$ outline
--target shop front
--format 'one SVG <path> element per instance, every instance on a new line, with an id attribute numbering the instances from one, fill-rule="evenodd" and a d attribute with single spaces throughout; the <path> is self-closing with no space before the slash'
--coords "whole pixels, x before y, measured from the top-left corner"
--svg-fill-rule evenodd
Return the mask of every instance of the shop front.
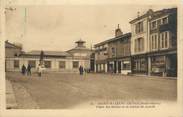
<path id="1" fill-rule="evenodd" d="M 161 76 L 165 76 L 166 66 L 166 56 L 152 56 L 151 59 L 151 70 L 150 68 L 151 72 L 151 75 Z"/>
<path id="2" fill-rule="evenodd" d="M 151 56 L 151 75 L 161 76 L 176 77 L 177 75 L 177 58 L 176 54 L 169 54 L 167 55 L 155 56 Z"/>
<path id="3" fill-rule="evenodd" d="M 121 74 L 127 75 L 127 74 L 131 73 L 131 61 L 130 57 L 128 58 L 122 58 L 117 61 L 118 65 L 118 71 L 117 72 Z"/>
<path id="4" fill-rule="evenodd" d="M 96 61 L 96 72 L 101 73 L 107 72 L 107 62 L 103 60 L 99 61 Z"/>
<path id="5" fill-rule="evenodd" d="M 148 72 L 147 66 L 148 68 L 147 56 L 145 55 L 136 56 L 138 55 L 132 57 L 132 73 L 137 74 L 147 74 Z"/>
<path id="6" fill-rule="evenodd" d="M 117 62 L 115 61 L 108 61 L 107 65 L 107 69 L 108 73 L 116 73 L 117 71 L 117 64 L 116 66 Z"/>

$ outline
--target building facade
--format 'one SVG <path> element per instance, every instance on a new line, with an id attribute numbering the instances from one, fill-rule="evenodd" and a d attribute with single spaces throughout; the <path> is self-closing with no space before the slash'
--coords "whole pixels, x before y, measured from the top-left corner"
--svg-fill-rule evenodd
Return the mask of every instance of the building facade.
<path id="1" fill-rule="evenodd" d="M 148 53 L 148 57 L 150 60 L 149 62 L 150 66 L 149 70 L 151 75 L 170 76 L 176 76 L 177 74 L 177 9 L 175 8 L 171 9 L 165 9 L 151 14 L 153 14 L 150 20 L 150 35 L 149 47 L 150 52 Z"/>
<path id="2" fill-rule="evenodd" d="M 22 53 L 22 47 L 19 46 L 11 43 L 7 40 L 6 42 L 5 40 L 5 57 L 8 58 L 9 58 L 13 57 L 18 56 Z"/>
<path id="3" fill-rule="evenodd" d="M 95 46 L 95 61 L 96 72 L 101 72 L 116 73 L 127 74 L 131 72 L 131 66 L 130 49 L 130 43 L 131 33 L 129 33 L 123 34 L 121 30 L 118 25 L 118 27 L 115 31 L 115 37 L 111 39 L 105 41 L 97 44 Z"/>
<path id="4" fill-rule="evenodd" d="M 95 64 L 96 72 L 108 72 L 126 74 L 130 73 L 134 74 L 153 75 L 164 76 L 177 77 L 177 8 L 171 8 L 169 9 L 165 9 L 157 11 L 154 11 L 150 8 L 146 13 L 142 15 L 138 15 L 138 17 L 130 21 L 131 29 L 131 33 L 123 34 L 119 26 L 115 31 L 115 37 L 111 39 L 102 42 L 95 45 Z"/>
<path id="5" fill-rule="evenodd" d="M 131 73 L 131 58 L 130 45 L 131 33 L 125 33 L 127 34 L 122 34 L 110 40 L 109 39 L 108 46 L 109 46 L 108 53 L 108 60 L 107 58 L 108 64 L 108 71 L 113 73 L 117 73 L 126 74 Z"/>
<path id="6" fill-rule="evenodd" d="M 132 66 L 132 72 L 136 74 L 156 75 L 161 76 L 176 76 L 177 68 L 177 10 L 176 8 L 173 8 L 169 9 L 165 9 L 157 11 L 153 11 L 152 8 L 143 15 L 139 16 L 135 19 L 130 22 L 131 26 L 132 34 L 131 44 Z"/>
<path id="7" fill-rule="evenodd" d="M 108 45 L 107 41 L 106 41 L 99 43 L 94 46 L 95 48 L 95 72 L 108 72 L 107 60 L 108 56 Z"/>
<path id="8" fill-rule="evenodd" d="M 84 44 L 85 42 L 81 40 L 80 40 L 76 42 L 77 46 L 74 48 L 70 50 L 62 52 L 63 51 L 43 51 L 44 53 L 44 57 L 43 61 L 44 61 L 45 72 L 71 72 L 71 73 L 75 72 L 79 72 L 78 70 L 79 66 L 83 66 L 83 68 L 88 69 L 90 69 L 90 58 L 91 50 L 85 47 Z M 29 52 L 25 52 L 21 54 L 18 56 L 10 57 L 6 57 L 6 71 L 20 71 L 22 66 L 23 65 L 28 66 L 28 64 L 30 64 L 32 68 L 32 71 L 35 72 L 37 71 L 37 68 L 40 63 L 40 55 L 41 51 L 31 51 Z"/>
<path id="9" fill-rule="evenodd" d="M 147 54 L 149 50 L 148 51 L 149 35 L 149 15 L 150 15 L 152 10 L 149 10 L 147 13 L 141 16 L 139 16 L 135 19 L 130 22 L 131 26 L 131 31 L 132 35 L 131 40 L 131 46 L 132 64 L 132 72 L 136 74 L 147 74 L 148 72 L 148 61 Z"/>

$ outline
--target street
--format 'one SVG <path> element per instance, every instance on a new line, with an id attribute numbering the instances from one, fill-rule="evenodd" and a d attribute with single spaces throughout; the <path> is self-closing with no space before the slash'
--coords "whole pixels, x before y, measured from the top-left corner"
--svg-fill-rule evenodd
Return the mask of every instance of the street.
<path id="1" fill-rule="evenodd" d="M 57 73 L 45 73 L 42 77 L 38 77 L 36 73 L 31 76 L 24 76 L 17 72 L 7 72 L 6 75 L 6 79 L 10 81 L 12 85 L 16 101 L 18 106 L 17 108 L 30 109 L 30 108 L 51 109 L 65 109 L 74 108 L 83 103 L 88 103 L 95 100 L 149 100 L 176 101 L 177 95 L 177 80 L 173 79 L 155 77 L 135 76 L 112 75 L 110 74 L 85 74 L 81 77 L 79 74 Z"/>

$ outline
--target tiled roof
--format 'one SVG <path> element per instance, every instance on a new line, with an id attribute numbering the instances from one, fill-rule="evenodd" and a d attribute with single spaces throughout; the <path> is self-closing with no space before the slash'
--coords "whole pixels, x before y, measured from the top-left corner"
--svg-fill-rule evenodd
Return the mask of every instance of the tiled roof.
<path id="1" fill-rule="evenodd" d="M 15 48 L 20 49 L 22 48 L 18 46 L 7 41 L 5 41 L 5 48 Z"/>
<path id="2" fill-rule="evenodd" d="M 112 42 L 127 36 L 131 36 L 131 33 L 126 33 L 117 37 L 112 38 L 104 41 L 96 44 L 94 45 L 95 47 L 101 45 Z"/>

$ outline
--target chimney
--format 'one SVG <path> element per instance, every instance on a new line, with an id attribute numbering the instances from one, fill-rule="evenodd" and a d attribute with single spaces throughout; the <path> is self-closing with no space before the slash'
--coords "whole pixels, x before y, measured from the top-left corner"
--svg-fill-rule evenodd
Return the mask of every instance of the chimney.
<path id="1" fill-rule="evenodd" d="M 123 35 L 123 33 L 119 27 L 119 23 L 118 26 L 116 30 L 115 31 L 115 37 L 117 37 L 121 35 Z"/>

